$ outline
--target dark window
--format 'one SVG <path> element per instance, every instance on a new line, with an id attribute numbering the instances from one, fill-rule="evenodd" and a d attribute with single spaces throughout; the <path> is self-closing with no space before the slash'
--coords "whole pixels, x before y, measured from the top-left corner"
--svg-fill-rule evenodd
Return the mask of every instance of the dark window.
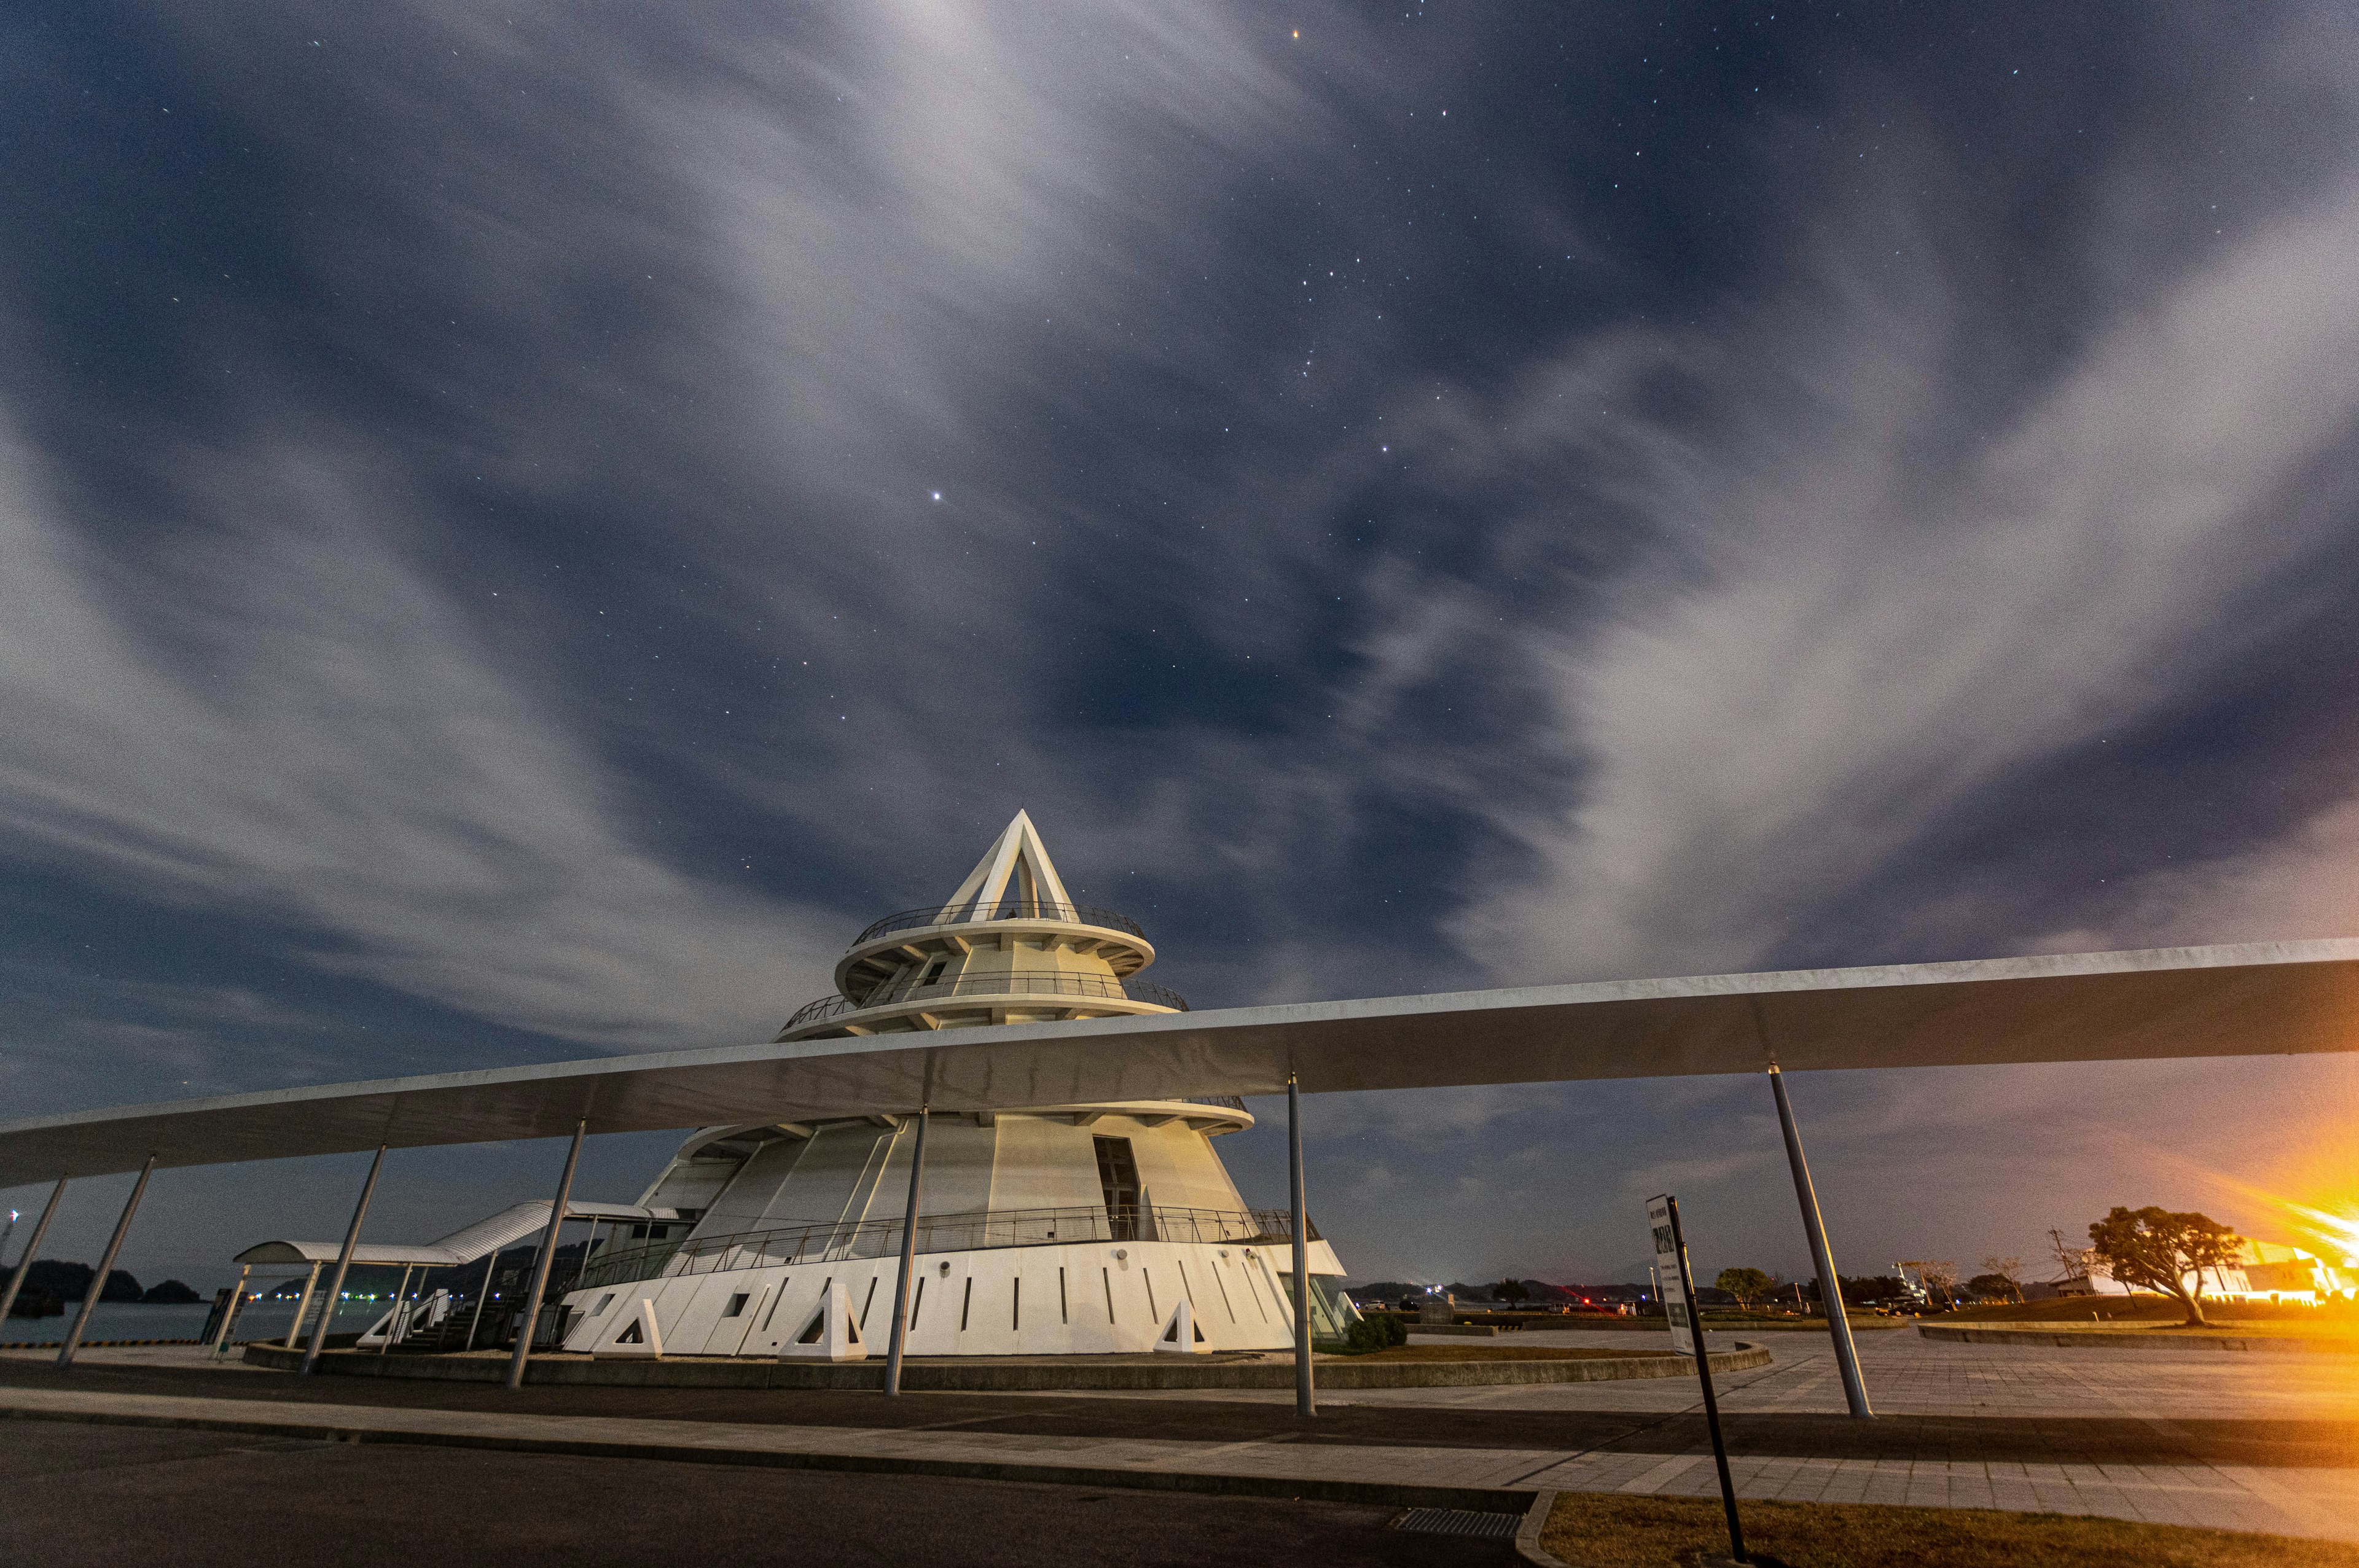
<path id="1" fill-rule="evenodd" d="M 1137 1239 L 1140 1189 L 1137 1170 L 1130 1140 L 1125 1138 L 1099 1136 L 1093 1140 L 1103 1196 L 1114 1240 L 1125 1241 Z"/>
<path id="2" fill-rule="evenodd" d="M 728 1300 L 726 1307 L 722 1315 L 724 1318 L 734 1318 L 742 1314 L 750 1299 L 747 1293 L 733 1293 Z"/>

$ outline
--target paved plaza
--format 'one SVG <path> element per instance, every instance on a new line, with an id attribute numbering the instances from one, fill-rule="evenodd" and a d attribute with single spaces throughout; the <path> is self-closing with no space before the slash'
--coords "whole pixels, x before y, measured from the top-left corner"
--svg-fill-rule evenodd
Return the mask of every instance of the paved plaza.
<path id="1" fill-rule="evenodd" d="M 306 1382 L 232 1366 L 208 1369 L 191 1350 L 92 1350 L 82 1371 L 60 1378 L 22 1352 L 0 1359 L 0 1411 L 424 1442 L 560 1447 L 568 1451 L 933 1469 L 1077 1480 L 1184 1476 L 1324 1487 L 1460 1488 L 1496 1508 L 1542 1489 L 1705 1496 L 1715 1486 L 1694 1385 L 1683 1379 L 1462 1389 L 1364 1390 L 1325 1399 L 1319 1422 L 1298 1422 L 1283 1392 L 914 1396 L 889 1403 L 872 1394 L 497 1388 L 324 1378 Z M 1745 1497 L 2044 1510 L 2359 1541 L 2359 1356 L 2004 1346 L 1932 1343 L 1904 1328 L 1859 1336 L 1877 1422 L 1849 1421 L 1825 1339 L 1812 1333 L 1763 1334 L 1773 1365 L 1720 1380 L 1737 1480 Z M 1639 1346 L 1649 1336 L 1524 1335 L 1516 1342 Z"/>

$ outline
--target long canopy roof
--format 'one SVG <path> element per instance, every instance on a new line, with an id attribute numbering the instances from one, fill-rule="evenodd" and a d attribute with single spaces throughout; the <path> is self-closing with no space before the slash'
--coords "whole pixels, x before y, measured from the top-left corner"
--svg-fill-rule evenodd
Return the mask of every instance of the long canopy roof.
<path id="1" fill-rule="evenodd" d="M 2359 940 L 2342 939 L 1576 984 L 723 1047 L 280 1090 L 0 1122 L 0 1185 L 136 1169 L 149 1156 L 168 1166 L 571 1134 L 579 1120 L 603 1133 L 937 1108 L 952 1111 L 1280 1091 L 1293 1072 L 1307 1093 L 1762 1071 L 1985 1065 L 2347 1051 L 2359 1046 Z"/>

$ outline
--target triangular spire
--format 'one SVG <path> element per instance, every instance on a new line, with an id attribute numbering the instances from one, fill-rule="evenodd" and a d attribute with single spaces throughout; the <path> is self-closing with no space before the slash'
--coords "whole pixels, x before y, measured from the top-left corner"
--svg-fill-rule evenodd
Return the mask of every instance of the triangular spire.
<path id="1" fill-rule="evenodd" d="M 1070 905 L 1071 900 L 1028 815 L 1019 809 L 1006 830 L 943 906 L 942 924 L 991 918 L 1010 896 L 1022 904 Z"/>

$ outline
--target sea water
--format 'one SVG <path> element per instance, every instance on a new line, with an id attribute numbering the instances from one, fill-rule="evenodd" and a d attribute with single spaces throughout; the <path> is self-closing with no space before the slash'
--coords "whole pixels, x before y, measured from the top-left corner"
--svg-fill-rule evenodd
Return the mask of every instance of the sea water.
<path id="1" fill-rule="evenodd" d="M 84 1336 L 85 1344 L 111 1340 L 197 1340 L 211 1312 L 211 1303 L 165 1304 L 101 1302 Z M 292 1324 L 295 1303 L 273 1300 L 248 1303 L 239 1315 L 232 1336 L 238 1342 L 284 1338 Z M 38 1318 L 11 1317 L 0 1325 L 0 1344 L 61 1344 L 82 1303 L 69 1301 L 61 1315 Z M 331 1333 L 364 1331 L 390 1307 L 390 1302 L 364 1300 L 341 1303 Z"/>

